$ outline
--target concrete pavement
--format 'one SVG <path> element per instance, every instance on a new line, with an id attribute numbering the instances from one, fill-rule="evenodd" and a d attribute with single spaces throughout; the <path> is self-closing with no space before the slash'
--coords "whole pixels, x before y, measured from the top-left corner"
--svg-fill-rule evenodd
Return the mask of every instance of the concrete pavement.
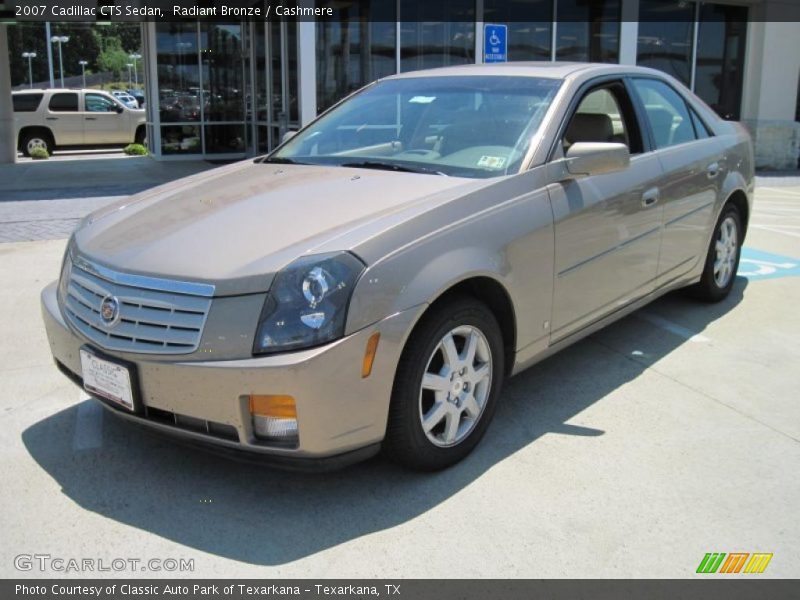
<path id="1" fill-rule="evenodd" d="M 64 240 L 0 244 L 0 269 L 6 281 L 0 290 L 0 468 L 4 485 L 0 486 L 0 577 L 43 576 L 39 571 L 17 572 L 12 561 L 20 553 L 111 560 L 116 557 L 194 559 L 195 571 L 168 576 L 245 577 L 691 577 L 706 552 L 770 552 L 775 555 L 763 577 L 800 577 L 800 478 L 800 413 L 797 365 L 800 360 L 800 319 L 795 300 L 800 293 L 800 186 L 760 183 L 740 276 L 729 299 L 717 305 L 698 304 L 677 293 L 668 296 L 507 382 L 494 423 L 476 452 L 457 467 L 432 475 L 409 473 L 379 459 L 330 475 L 299 475 L 234 463 L 171 444 L 110 417 L 63 377 L 52 365 L 39 313 L 38 292 L 57 276 Z M 164 573 L 125 571 L 108 575 L 158 576 Z M 52 573 L 48 576 L 81 576 L 85 573 Z"/>

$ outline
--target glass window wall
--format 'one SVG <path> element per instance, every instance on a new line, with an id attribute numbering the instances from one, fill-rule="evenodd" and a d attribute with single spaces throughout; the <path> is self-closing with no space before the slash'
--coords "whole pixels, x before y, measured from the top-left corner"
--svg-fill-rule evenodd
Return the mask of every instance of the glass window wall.
<path id="1" fill-rule="evenodd" d="M 735 120 L 739 120 L 744 74 L 744 58 L 748 11 L 747 7 L 703 3 L 700 9 L 695 86 L 695 92 L 723 118 Z"/>
<path id="2" fill-rule="evenodd" d="M 334 17 L 318 22 L 316 30 L 317 78 L 317 110 L 321 113 L 346 95 L 368 83 L 394 73 L 396 69 L 396 4 L 378 0 L 350 0 L 346 1 L 325 1 L 320 6 L 330 6 L 334 11 Z"/>
<path id="3" fill-rule="evenodd" d="M 551 59 L 553 7 L 553 0 L 484 0 L 484 12 L 483 21 L 487 23 L 506 24 L 508 28 L 508 61 L 538 61 Z"/>
<path id="4" fill-rule="evenodd" d="M 475 0 L 443 0 L 435 2 L 428 2 L 424 0 L 400 0 L 401 34 L 401 53 L 400 70 L 404 72 L 453 65 L 475 63 Z M 454 18 L 459 21 L 447 21 Z"/>
<path id="5" fill-rule="evenodd" d="M 615 63 L 619 61 L 619 44 L 621 9 L 621 0 L 557 0 L 556 59 L 564 61 L 583 61 Z"/>
<path id="6" fill-rule="evenodd" d="M 691 67 L 695 4 L 681 0 L 641 0 L 639 7 L 639 16 L 637 52 L 637 64 L 657 69 L 668 73 L 689 87 L 691 80 Z"/>

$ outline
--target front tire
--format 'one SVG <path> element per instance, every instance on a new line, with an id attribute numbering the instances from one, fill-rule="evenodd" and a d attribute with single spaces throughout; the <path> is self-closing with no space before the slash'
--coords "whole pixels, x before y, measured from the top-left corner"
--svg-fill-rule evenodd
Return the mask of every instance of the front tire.
<path id="1" fill-rule="evenodd" d="M 724 207 L 716 225 L 708 251 L 705 266 L 700 282 L 690 289 L 695 297 L 708 302 L 718 302 L 727 297 L 733 286 L 739 263 L 743 238 L 740 212 L 735 205 L 729 204 Z"/>
<path id="2" fill-rule="evenodd" d="M 434 308 L 421 321 L 408 341 L 399 363 L 392 394 L 384 451 L 393 460 L 409 468 L 430 471 L 443 469 L 463 459 L 478 443 L 485 432 L 495 412 L 504 374 L 503 342 L 498 323 L 487 307 L 475 299 L 464 297 Z"/>

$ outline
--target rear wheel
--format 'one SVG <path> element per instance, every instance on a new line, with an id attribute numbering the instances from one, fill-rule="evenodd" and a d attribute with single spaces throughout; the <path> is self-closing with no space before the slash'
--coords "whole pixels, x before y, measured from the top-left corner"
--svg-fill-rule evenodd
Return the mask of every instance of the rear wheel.
<path id="1" fill-rule="evenodd" d="M 48 154 L 52 154 L 53 146 L 50 136 L 43 132 L 24 132 L 20 141 L 20 148 L 24 156 L 30 157 L 33 150 L 37 148 L 41 148 L 48 152 Z"/>
<path id="2" fill-rule="evenodd" d="M 423 470 L 443 469 L 461 460 L 476 446 L 485 432 L 494 414 L 504 375 L 503 343 L 498 323 L 486 306 L 471 298 L 461 298 L 433 309 L 423 320 L 409 339 L 399 364 L 391 401 L 389 420 L 384 448 L 390 458 L 408 467 Z"/>
<path id="3" fill-rule="evenodd" d="M 717 302 L 723 300 L 730 292 L 733 286 L 739 262 L 743 237 L 740 212 L 734 204 L 728 204 L 724 208 L 718 220 L 707 254 L 705 266 L 700 282 L 691 288 L 694 295 L 700 299 L 711 302 Z"/>

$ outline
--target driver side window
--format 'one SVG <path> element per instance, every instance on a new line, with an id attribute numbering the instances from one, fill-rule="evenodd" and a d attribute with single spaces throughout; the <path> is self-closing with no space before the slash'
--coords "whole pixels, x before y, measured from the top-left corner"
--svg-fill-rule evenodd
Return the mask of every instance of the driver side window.
<path id="1" fill-rule="evenodd" d="M 572 116 L 566 129 L 562 141 L 564 153 L 576 142 L 596 142 L 621 143 L 627 146 L 631 154 L 641 152 L 641 142 L 632 112 L 630 101 L 621 84 L 612 84 L 590 90 L 583 98 Z"/>

